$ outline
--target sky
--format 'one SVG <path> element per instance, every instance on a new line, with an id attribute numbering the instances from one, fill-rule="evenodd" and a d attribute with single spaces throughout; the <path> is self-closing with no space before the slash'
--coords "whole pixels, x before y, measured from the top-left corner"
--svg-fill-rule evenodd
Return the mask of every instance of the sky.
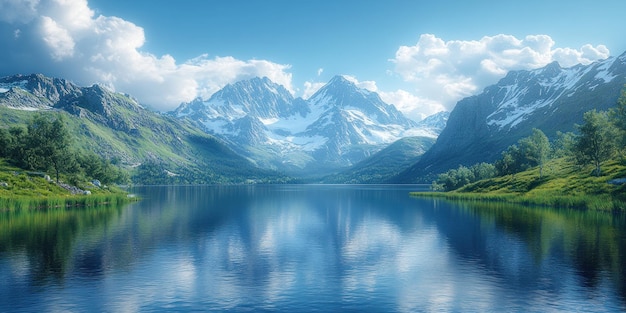
<path id="1" fill-rule="evenodd" d="M 393 104 L 415 121 L 443 110 L 451 111 L 460 99 L 480 92 L 487 86 L 495 83 L 509 71 L 540 68 L 556 60 L 563 67 L 585 64 L 625 53 L 626 0 L 564 1 L 549 0 L 501 1 L 338 0 L 173 0 L 0 0 L 0 76 L 37 73 L 70 80 L 83 87 L 97 83 L 135 97 L 144 105 L 158 111 L 174 110 L 180 103 L 201 97 L 206 99 L 229 83 L 264 75 L 287 88 L 294 96 L 307 98 L 336 75 L 343 75 L 361 87 L 378 93 L 385 102 Z"/>

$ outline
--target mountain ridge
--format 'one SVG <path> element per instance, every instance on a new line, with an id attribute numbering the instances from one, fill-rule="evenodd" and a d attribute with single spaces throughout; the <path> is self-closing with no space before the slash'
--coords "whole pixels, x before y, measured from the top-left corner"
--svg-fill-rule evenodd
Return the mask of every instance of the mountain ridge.
<path id="1" fill-rule="evenodd" d="M 80 87 L 64 79 L 50 78 L 40 74 L 27 75 L 17 75 L 0 78 L 0 119 L 5 127 L 23 125 L 35 114 L 67 114 L 68 128 L 77 139 L 75 144 L 79 149 L 91 151 L 109 159 L 116 159 L 124 167 L 135 174 L 134 183 L 241 183 L 251 179 L 261 181 L 267 178 L 281 178 L 275 173 L 258 169 L 250 162 L 236 153 L 218 139 L 203 132 L 184 121 L 147 110 L 128 95 L 113 92 L 101 86 Z M 150 172 L 149 178 L 145 174 Z"/>
<path id="2" fill-rule="evenodd" d="M 521 138 L 530 135 L 532 128 L 540 129 L 550 138 L 555 138 L 557 132 L 575 131 L 575 124 L 581 124 L 583 113 L 592 109 L 606 110 L 614 106 L 626 82 L 626 52 L 618 57 L 613 57 L 586 65 L 578 65 L 568 68 L 563 68 L 557 63 L 553 62 L 542 68 L 531 70 L 512 71 L 496 83 L 485 88 L 482 93 L 460 100 L 451 113 L 447 124 L 431 149 L 424 154 L 418 162 L 396 177 L 395 182 L 431 182 L 437 174 L 461 165 L 470 166 L 479 162 L 492 162 L 499 157 L 501 152 Z"/>
<path id="3" fill-rule="evenodd" d="M 428 125 L 429 121 L 418 123 L 406 117 L 392 105 L 384 102 L 377 93 L 360 88 L 339 74 L 307 99 L 295 98 L 283 87 L 266 78 L 255 78 L 228 85 L 205 100 L 200 98 L 188 103 L 184 103 L 168 114 L 186 120 L 229 143 L 231 147 L 263 167 L 274 169 L 283 169 L 297 173 L 331 171 L 351 166 L 366 158 L 399 139 L 412 136 L 436 137 L 441 128 Z M 445 122 L 446 116 L 437 123 Z"/>

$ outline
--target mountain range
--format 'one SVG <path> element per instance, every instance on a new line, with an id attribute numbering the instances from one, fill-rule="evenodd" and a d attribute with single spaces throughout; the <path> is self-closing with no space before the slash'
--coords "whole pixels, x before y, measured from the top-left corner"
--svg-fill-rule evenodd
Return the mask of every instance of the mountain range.
<path id="1" fill-rule="evenodd" d="M 51 78 L 38 74 L 25 76 L 19 75 L 0 78 L 0 127 L 25 125 L 33 114 L 64 114 L 70 131 L 76 139 L 74 143 L 76 149 L 92 151 L 126 168 L 134 173 L 133 182 L 141 184 L 204 183 L 240 183 L 248 181 L 283 181 L 284 177 L 269 171 L 261 170 L 245 158 L 237 154 L 220 140 L 207 134 L 184 121 L 150 111 L 142 106 L 130 96 L 113 92 L 98 85 L 87 87 L 80 87 L 65 79 Z"/>
<path id="2" fill-rule="evenodd" d="M 469 166 L 481 162 L 492 162 L 501 156 L 501 152 L 521 138 L 529 136 L 533 127 L 542 130 L 549 138 L 554 139 L 558 131 L 562 132 L 575 131 L 575 125 L 583 122 L 583 113 L 592 110 L 607 110 L 615 106 L 620 95 L 626 84 L 626 52 L 618 57 L 613 57 L 586 65 L 579 65 L 569 68 L 562 68 L 556 61 L 540 69 L 515 71 L 510 72 L 496 84 L 486 87 L 481 94 L 461 99 L 450 114 L 446 127 L 441 133 L 436 142 L 416 163 L 394 178 L 394 182 L 432 182 L 436 174 L 462 165 Z"/>
<path id="3" fill-rule="evenodd" d="M 228 85 L 205 100 L 200 98 L 188 103 L 184 103 L 170 114 L 175 117 L 189 121 L 206 132 L 222 139 L 236 151 L 247 157 L 261 167 L 299 174 L 314 173 L 330 173 L 356 164 L 403 137 L 419 137 L 436 138 L 445 125 L 448 113 L 444 112 L 418 123 L 406 117 L 392 105 L 385 103 L 377 93 L 360 88 L 342 76 L 336 76 L 308 99 L 295 98 L 283 87 L 266 78 L 255 78 Z"/>
<path id="4" fill-rule="evenodd" d="M 198 98 L 166 113 L 153 112 L 140 104 L 129 95 L 117 93 L 98 85 L 80 87 L 65 79 L 51 78 L 38 74 L 0 78 L 0 127 L 24 125 L 33 114 L 59 113 L 68 116 L 68 127 L 77 138 L 75 148 L 92 151 L 125 167 L 134 173 L 134 183 L 268 183 L 301 181 L 335 183 L 430 183 L 438 173 L 463 165 L 469 166 L 479 162 L 494 162 L 507 147 L 530 134 L 533 128 L 541 129 L 549 138 L 555 138 L 557 132 L 575 131 L 575 124 L 581 124 L 583 113 L 593 109 L 606 110 L 614 106 L 626 83 L 626 54 L 585 65 L 563 68 L 556 62 L 535 70 L 512 71 L 495 84 L 487 87 L 481 93 L 459 101 L 452 112 L 441 112 L 419 122 L 409 119 L 392 105 L 384 102 L 377 93 L 360 88 L 344 76 L 336 76 L 308 99 L 296 98 L 283 87 L 264 77 L 240 81 L 226 86 L 208 99 Z"/>

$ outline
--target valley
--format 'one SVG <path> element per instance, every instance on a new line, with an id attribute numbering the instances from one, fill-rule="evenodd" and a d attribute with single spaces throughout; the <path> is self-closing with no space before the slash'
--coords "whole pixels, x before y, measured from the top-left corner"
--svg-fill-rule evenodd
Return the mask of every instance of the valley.
<path id="1" fill-rule="evenodd" d="M 93 152 L 129 172 L 133 184 L 237 184 L 280 183 L 431 183 L 437 175 L 460 165 L 467 166 L 481 162 L 494 162 L 507 147 L 529 134 L 533 128 L 541 130 L 553 141 L 559 132 L 571 132 L 582 122 L 583 113 L 593 109 L 606 110 L 614 107 L 626 82 L 626 54 L 605 60 L 564 69 L 555 62 L 537 70 L 514 71 L 482 92 L 459 101 L 453 112 L 441 112 L 419 121 L 409 119 L 393 105 L 385 103 L 378 94 L 359 87 L 342 76 L 336 76 L 309 98 L 294 98 L 288 90 L 265 77 L 240 81 L 226 86 L 208 99 L 197 98 L 169 112 L 156 112 L 137 102 L 132 96 L 113 92 L 101 86 L 81 87 L 61 78 L 50 78 L 39 74 L 10 76 L 0 79 L 0 110 L 3 129 L 26 124 L 33 115 L 65 115 L 68 128 L 75 138 L 72 144 L 77 150 Z"/>

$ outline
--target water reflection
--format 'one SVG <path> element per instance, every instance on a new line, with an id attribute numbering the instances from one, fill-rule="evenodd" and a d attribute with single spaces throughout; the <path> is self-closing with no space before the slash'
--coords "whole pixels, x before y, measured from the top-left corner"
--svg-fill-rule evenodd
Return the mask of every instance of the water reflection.
<path id="1" fill-rule="evenodd" d="M 145 200 L 122 208 L 88 211 L 37 212 L 20 216 L 6 214 L 0 218 L 0 274 L 0 300 L 0 310 L 46 310 L 141 311 L 201 310 L 206 311 L 381 311 L 413 312 L 417 311 L 586 310 L 602 311 L 625 310 L 624 283 L 625 222 L 623 217 L 587 212 L 547 210 L 479 203 L 451 203 L 439 200 L 410 198 L 406 193 L 414 187 L 380 186 L 202 186 L 198 187 L 148 187 L 135 190 Z"/>
<path id="2" fill-rule="evenodd" d="M 623 302 L 626 298 L 626 267 L 624 256 L 626 249 L 626 220 L 624 216 L 599 212 L 564 209 L 559 210 L 540 208 L 532 208 L 502 204 L 486 203 L 456 203 L 461 214 L 475 216 L 484 225 L 494 225 L 501 235 L 497 238 L 489 238 L 488 234 L 479 237 L 484 247 L 473 247 L 473 253 L 479 252 L 490 268 L 505 276 L 508 281 L 517 281 L 545 291 L 556 293 L 575 285 L 583 288 L 589 300 L 606 297 L 607 282 L 611 284 Z M 563 279 L 571 277 L 572 281 L 567 281 Z"/>
<path id="3" fill-rule="evenodd" d="M 110 220 L 121 213 L 120 208 L 113 207 L 101 207 L 97 208 L 87 208 L 75 211 L 61 209 L 55 210 L 27 212 L 23 211 L 15 212 L 0 212 L 0 261 L 10 261 L 16 268 L 23 269 L 16 272 L 27 274 L 31 282 L 36 285 L 44 285 L 50 281 L 62 281 L 68 267 L 74 263 L 81 270 L 87 274 L 94 263 L 90 261 L 91 255 L 76 256 L 75 260 L 69 258 L 75 248 L 77 237 L 86 236 L 94 241 L 101 241 L 102 236 L 94 237 L 103 233 L 103 229 Z"/>

